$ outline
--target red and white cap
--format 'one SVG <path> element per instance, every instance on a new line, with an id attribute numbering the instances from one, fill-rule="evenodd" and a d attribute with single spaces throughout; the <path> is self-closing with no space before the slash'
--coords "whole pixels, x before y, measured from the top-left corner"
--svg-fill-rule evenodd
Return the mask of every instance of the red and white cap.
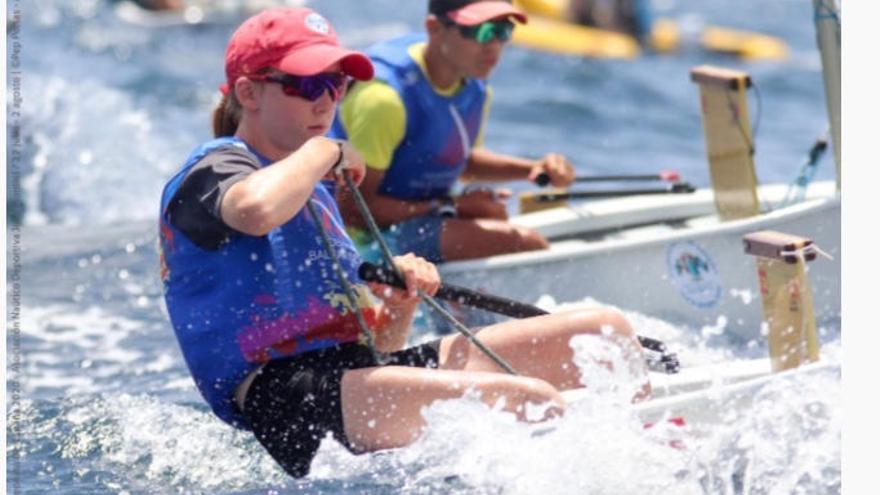
<path id="1" fill-rule="evenodd" d="M 240 76 L 254 75 L 267 68 L 273 68 L 292 75 L 307 76 L 318 74 L 335 64 L 340 63 L 345 73 L 358 80 L 370 80 L 374 73 L 373 66 L 366 54 L 341 47 L 334 29 L 325 18 L 311 9 L 303 8 L 272 8 L 264 11 L 248 19 L 233 33 L 226 50 L 225 61 L 226 83 L 219 88 L 225 95 Z"/>

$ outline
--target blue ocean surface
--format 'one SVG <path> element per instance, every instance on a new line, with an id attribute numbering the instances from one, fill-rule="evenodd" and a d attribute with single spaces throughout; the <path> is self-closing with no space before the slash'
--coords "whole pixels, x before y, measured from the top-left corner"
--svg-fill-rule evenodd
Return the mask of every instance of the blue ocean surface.
<path id="1" fill-rule="evenodd" d="M 287 493 L 580 493 L 603 494 L 668 493 L 839 493 L 841 484 L 840 373 L 821 374 L 809 382 L 787 382 L 761 392 L 768 398 L 682 449 L 671 448 L 627 415 L 597 407 L 574 410 L 545 435 L 471 399 L 437 404 L 425 410 L 429 428 L 415 445 L 394 451 L 354 457 L 330 438 L 324 442 L 308 479 L 294 480 L 285 475 L 249 434 L 231 429 L 212 415 L 196 390 L 178 348 L 164 308 L 158 266 L 155 223 L 161 187 L 194 147 L 211 137 L 210 114 L 219 96 L 226 40 L 242 17 L 230 14 L 200 24 L 158 23 L 152 27 L 123 20 L 106 0 L 45 0 L 15 3 L 20 10 L 22 113 L 18 119 L 22 153 L 16 170 L 7 169 L 9 224 L 23 223 L 22 229 L 7 228 L 7 262 L 20 285 L 9 284 L 7 323 L 7 490 L 11 493 L 108 494 L 175 493 L 246 494 Z M 568 155 L 582 174 L 650 173 L 672 168 L 697 187 L 709 184 L 697 87 L 688 79 L 691 67 L 708 63 L 750 72 L 757 90 L 749 92 L 757 171 L 760 183 L 789 183 L 795 180 L 813 142 L 826 131 L 828 119 L 810 0 L 654 0 L 654 14 L 676 20 L 682 28 L 684 48 L 674 56 L 646 54 L 634 60 L 595 60 L 548 54 L 510 46 L 491 79 L 495 99 L 485 137 L 487 148 L 534 158 L 552 150 Z M 391 0 L 316 0 L 308 4 L 332 20 L 345 44 L 360 48 L 395 34 L 421 29 L 427 2 Z M 623 307 L 641 331 L 669 334 L 685 360 L 703 362 L 763 355 L 764 343 L 733 344 L 710 332 L 697 332 L 641 315 L 638 307 Z M 699 49 L 699 30 L 708 24 L 773 34 L 789 44 L 789 57 L 782 61 L 749 62 Z M 825 357 L 839 364 L 840 318 L 821 325 Z M 817 181 L 836 177 L 830 152 L 819 163 Z M 414 341 L 436 336 L 432 327 L 415 328 Z M 567 303 L 589 300 L 589 294 L 572 294 Z"/>

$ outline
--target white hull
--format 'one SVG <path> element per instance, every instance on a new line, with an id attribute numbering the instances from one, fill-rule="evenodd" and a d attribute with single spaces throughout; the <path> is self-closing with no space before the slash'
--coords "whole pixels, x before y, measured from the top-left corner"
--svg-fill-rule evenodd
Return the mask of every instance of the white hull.
<path id="1" fill-rule="evenodd" d="M 654 399 L 633 406 L 643 423 L 655 423 L 671 418 L 682 418 L 689 427 L 711 426 L 721 424 L 741 411 L 750 409 L 762 389 L 787 379 L 805 381 L 820 373 L 840 373 L 840 365 L 821 361 L 783 372 L 771 373 L 770 359 L 756 359 L 683 369 L 678 375 L 667 375 L 652 373 L 650 377 L 654 392 Z M 562 394 L 568 403 L 575 403 L 588 397 L 590 392 L 585 389 L 568 390 Z"/>
<path id="2" fill-rule="evenodd" d="M 726 318 L 725 332 L 747 339 L 760 338 L 762 312 L 754 258 L 743 253 L 742 235 L 759 230 L 773 230 L 810 238 L 834 260 L 821 258 L 809 264 L 809 275 L 813 289 L 816 315 L 819 322 L 840 317 L 840 201 L 832 182 L 812 184 L 805 202 L 750 218 L 720 223 L 715 215 L 711 190 L 700 190 L 690 195 L 656 195 L 599 201 L 519 216 L 511 221 L 535 228 L 554 241 L 550 250 L 491 257 L 486 259 L 447 263 L 441 266 L 443 281 L 526 302 L 534 302 L 543 294 L 551 295 L 557 303 L 574 302 L 589 298 L 697 329 L 705 325 L 718 326 L 720 316 Z M 786 185 L 760 187 L 759 196 L 763 204 L 776 204 L 785 195 Z"/>

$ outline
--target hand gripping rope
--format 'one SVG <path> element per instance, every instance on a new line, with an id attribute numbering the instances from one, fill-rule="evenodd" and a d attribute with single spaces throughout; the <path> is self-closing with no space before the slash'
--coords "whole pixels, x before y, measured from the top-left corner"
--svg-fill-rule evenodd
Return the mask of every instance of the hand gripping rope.
<path id="1" fill-rule="evenodd" d="M 465 302 L 478 303 L 478 307 L 491 311 L 517 318 L 547 314 L 547 312 L 536 307 L 494 296 L 477 293 L 465 288 L 442 284 L 437 297 Z M 365 201 L 347 172 L 343 170 L 342 174 L 347 186 L 352 192 L 353 198 L 371 233 L 378 243 L 388 266 L 385 270 L 391 272 L 384 277 L 370 278 L 391 285 L 404 288 L 403 278 L 393 263 L 393 254 L 381 235 L 379 228 L 371 214 Z M 506 361 L 486 346 L 465 326 L 449 313 L 432 297 L 419 290 L 419 294 L 428 305 L 498 365 L 514 376 L 518 374 Z M 645 349 L 658 353 L 660 357 L 648 356 L 648 363 L 650 368 L 667 373 L 677 373 L 681 367 L 676 355 L 668 350 L 663 342 L 649 337 L 637 336 L 640 343 Z M 361 274 L 371 270 L 376 272 L 378 267 L 369 267 L 361 266 Z M 332 249 L 328 242 L 324 242 L 328 249 Z M 383 268 L 379 268 L 380 274 Z"/>
<path id="2" fill-rule="evenodd" d="M 484 344 L 465 326 L 449 313 L 431 296 L 419 289 L 418 294 L 425 302 L 448 322 L 460 333 L 503 369 L 512 375 L 518 375 L 514 368 L 501 357 Z M 354 199 L 360 213 L 366 222 L 371 234 L 378 242 L 388 268 L 402 280 L 402 276 L 393 262 L 393 254 L 385 242 L 373 217 L 365 201 L 347 171 L 343 169 L 341 173 Z"/>
<path id="3" fill-rule="evenodd" d="M 336 251 L 332 244 L 326 228 L 323 224 L 312 199 L 308 199 L 307 205 L 313 221 L 318 228 L 321 235 L 321 239 L 325 249 L 330 256 L 334 271 L 343 286 L 350 304 L 367 345 L 372 353 L 377 364 L 388 364 L 388 356 L 379 352 L 375 345 L 375 337 L 367 324 L 360 307 L 357 295 L 344 270 L 343 270 Z"/>

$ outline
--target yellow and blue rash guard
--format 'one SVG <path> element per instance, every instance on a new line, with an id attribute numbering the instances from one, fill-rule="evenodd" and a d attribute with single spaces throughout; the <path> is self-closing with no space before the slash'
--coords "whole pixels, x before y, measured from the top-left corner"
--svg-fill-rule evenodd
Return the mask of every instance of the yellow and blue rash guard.
<path id="1" fill-rule="evenodd" d="M 371 168 L 386 171 L 379 193 L 399 199 L 421 200 L 447 196 L 464 169 L 472 149 L 481 143 L 483 126 L 487 116 L 490 99 L 489 88 L 483 80 L 467 79 L 450 88 L 442 89 L 433 86 L 428 78 L 424 58 L 425 38 L 423 34 L 411 34 L 381 43 L 367 50 L 376 70 L 376 79 L 365 83 L 356 83 L 341 105 L 339 117 L 334 124 L 332 135 L 350 140 Z"/>

